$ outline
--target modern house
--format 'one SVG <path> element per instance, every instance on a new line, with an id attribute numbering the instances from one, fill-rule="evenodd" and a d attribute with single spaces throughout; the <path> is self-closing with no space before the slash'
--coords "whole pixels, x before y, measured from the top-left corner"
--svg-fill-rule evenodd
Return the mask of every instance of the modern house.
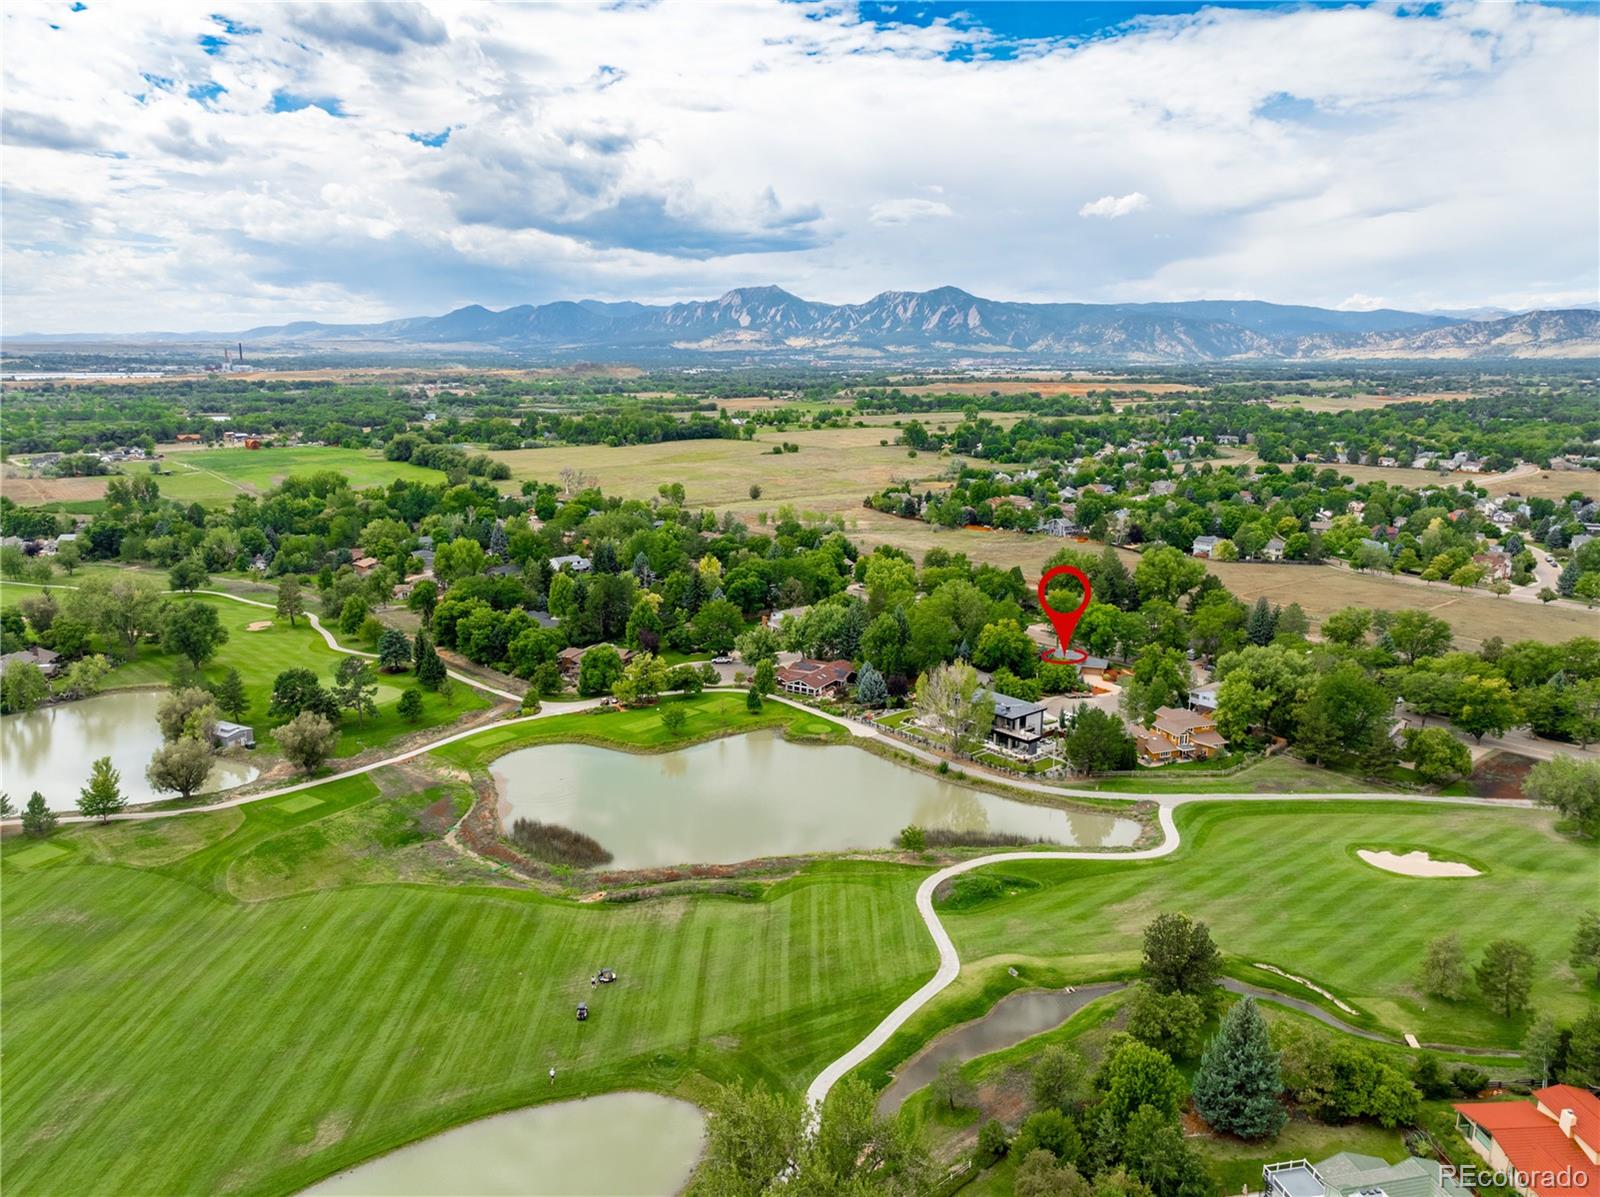
<path id="1" fill-rule="evenodd" d="M 1313 1165 L 1304 1159 L 1286 1161 L 1266 1166 L 1263 1171 L 1264 1197 L 1366 1197 L 1382 1193 L 1387 1197 L 1471 1197 L 1472 1191 L 1449 1176 L 1438 1161 L 1411 1157 L 1391 1165 L 1379 1157 L 1343 1152 Z"/>
<path id="2" fill-rule="evenodd" d="M 53 677 L 60 669 L 57 653 L 50 649 L 35 645 L 26 649 L 0 656 L 0 676 L 10 666 L 23 663 L 36 665 L 46 678 Z"/>
<path id="3" fill-rule="evenodd" d="M 1534 1091 L 1532 1102 L 1521 1101 L 1456 1103 L 1457 1125 L 1465 1139 L 1493 1170 L 1517 1177 L 1516 1189 L 1527 1197 L 1600 1197 L 1600 1097 L 1572 1085 L 1553 1085 Z"/>
<path id="4" fill-rule="evenodd" d="M 253 749 L 257 745 L 252 727 L 226 721 L 218 721 L 213 736 L 213 746 L 219 749 L 241 747 Z"/>
<path id="5" fill-rule="evenodd" d="M 782 690 L 813 697 L 833 696 L 853 681 L 856 675 L 849 660 L 826 661 L 803 658 L 795 662 L 776 669 L 776 679 Z"/>
<path id="6" fill-rule="evenodd" d="M 1191 550 L 1193 556 L 1199 558 L 1210 558 L 1221 538 L 1214 536 L 1202 536 L 1194 540 Z"/>
<path id="7" fill-rule="evenodd" d="M 1036 755 L 1044 739 L 1044 723 L 1045 707 L 1039 703 L 1026 701 L 995 692 L 989 692 L 993 707 L 993 718 L 988 740 L 1004 751 L 1017 755 L 1030 757 Z"/>
<path id="8" fill-rule="evenodd" d="M 1140 756 L 1146 763 L 1156 765 L 1198 759 L 1209 759 L 1226 750 L 1226 741 L 1215 729 L 1214 714 L 1163 706 L 1157 709 L 1152 725 L 1143 731 L 1135 733 Z"/>
<path id="9" fill-rule="evenodd" d="M 1217 708 L 1217 696 L 1218 686 L 1214 684 L 1191 691 L 1189 698 L 1189 706 L 1192 711 L 1205 715 L 1213 715 Z"/>
<path id="10" fill-rule="evenodd" d="M 585 573 L 591 571 L 592 563 L 589 558 L 576 554 L 567 554 L 550 558 L 548 564 L 551 573 L 559 572 L 568 567 L 572 573 Z"/>

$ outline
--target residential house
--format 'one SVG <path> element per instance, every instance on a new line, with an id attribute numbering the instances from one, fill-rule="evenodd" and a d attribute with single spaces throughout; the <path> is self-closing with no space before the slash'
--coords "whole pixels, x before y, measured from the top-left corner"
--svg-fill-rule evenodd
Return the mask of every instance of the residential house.
<path id="1" fill-rule="evenodd" d="M 557 664 L 562 674 L 570 679 L 578 676 L 583 657 L 592 650 L 603 646 L 613 648 L 618 654 L 623 664 L 627 664 L 633 655 L 629 650 L 612 645 L 597 644 L 584 647 L 570 646 L 559 651 L 556 657 Z"/>
<path id="2" fill-rule="evenodd" d="M 1160 479 L 1150 483 L 1148 493 L 1152 496 L 1163 496 L 1172 495 L 1176 488 L 1176 482 L 1169 479 Z"/>
<path id="3" fill-rule="evenodd" d="M 1072 519 L 1064 517 L 1056 517 L 1042 522 L 1037 526 L 1036 531 L 1049 536 L 1058 537 L 1066 537 L 1077 533 L 1077 528 Z"/>
<path id="4" fill-rule="evenodd" d="M 1090 655 L 1086 657 L 1083 661 L 1078 663 L 1078 670 L 1080 677 L 1087 681 L 1103 680 L 1113 668 L 1109 660 Z"/>
<path id="5" fill-rule="evenodd" d="M 1492 1170 L 1516 1177 L 1518 1191 L 1526 1197 L 1600 1197 L 1600 1097 L 1572 1085 L 1553 1085 L 1534 1091 L 1532 1101 L 1488 1101 L 1456 1103 L 1457 1127 L 1473 1150 L 1487 1161 Z"/>
<path id="6" fill-rule="evenodd" d="M 58 654 L 53 650 L 35 645 L 26 649 L 0 656 L 0 676 L 11 665 L 27 663 L 35 665 L 46 678 L 53 677 L 60 669 Z"/>
<path id="7" fill-rule="evenodd" d="M 776 680 L 781 688 L 790 692 L 813 697 L 834 696 L 854 681 L 856 674 L 849 660 L 826 661 L 802 658 L 794 663 L 780 667 L 776 672 Z"/>
<path id="8" fill-rule="evenodd" d="M 213 746 L 219 749 L 242 747 L 252 749 L 257 745 L 252 727 L 227 721 L 218 721 L 213 734 Z"/>
<path id="9" fill-rule="evenodd" d="M 1226 750 L 1226 741 L 1215 729 L 1214 715 L 1164 706 L 1157 709 L 1151 727 L 1135 733 L 1140 757 L 1150 764 L 1164 764 L 1182 760 L 1211 759 Z"/>
<path id="10" fill-rule="evenodd" d="M 993 718 L 988 739 L 997 747 L 1011 754 L 1030 757 L 1036 755 L 1044 739 L 1044 720 L 1045 708 L 1041 703 L 1025 701 L 996 692 L 988 692 L 993 705 Z"/>
<path id="11" fill-rule="evenodd" d="M 1188 701 L 1189 708 L 1196 712 L 1209 715 L 1214 714 L 1217 708 L 1217 698 L 1218 686 L 1214 684 L 1196 689 L 1190 693 Z"/>
<path id="12" fill-rule="evenodd" d="M 1399 464 L 1397 458 L 1387 455 L 1379 456 L 1377 464 L 1381 467 L 1390 468 L 1397 468 Z"/>
<path id="13" fill-rule="evenodd" d="M 1510 556 L 1503 551 L 1497 552 L 1489 552 L 1474 554 L 1472 562 L 1485 570 L 1485 579 L 1491 582 L 1509 579 L 1512 571 L 1512 562 Z"/>
<path id="14" fill-rule="evenodd" d="M 357 576 L 367 576 L 380 564 L 378 559 L 368 556 L 361 556 L 354 559 L 353 566 Z"/>
<path id="15" fill-rule="evenodd" d="M 590 559 L 578 554 L 568 554 L 550 558 L 548 564 L 551 574 L 567 569 L 574 573 L 586 573 L 592 569 L 592 563 Z"/>
<path id="16" fill-rule="evenodd" d="M 1274 536 L 1262 547 L 1261 554 L 1262 558 L 1271 561 L 1283 561 L 1286 545 L 1282 538 Z"/>
<path id="17" fill-rule="evenodd" d="M 1302 1158 L 1265 1166 L 1263 1173 L 1263 1197 L 1375 1197 L 1379 1193 L 1389 1197 L 1471 1197 L 1472 1190 L 1456 1181 L 1437 1160 L 1413 1157 L 1391 1164 L 1379 1157 L 1343 1151 L 1314 1165 Z"/>
<path id="18" fill-rule="evenodd" d="M 1191 552 L 1194 557 L 1210 559 L 1220 538 L 1215 536 L 1203 536 L 1195 539 L 1192 546 Z"/>
<path id="19" fill-rule="evenodd" d="M 782 631 L 789 622 L 797 619 L 805 614 L 809 610 L 809 606 L 796 606 L 790 608 L 774 610 L 766 618 L 767 625 L 775 631 Z"/>

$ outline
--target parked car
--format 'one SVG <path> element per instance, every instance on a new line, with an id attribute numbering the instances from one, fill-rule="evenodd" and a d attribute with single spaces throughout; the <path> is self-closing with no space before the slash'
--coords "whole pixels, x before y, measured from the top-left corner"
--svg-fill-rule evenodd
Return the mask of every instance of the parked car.
<path id="1" fill-rule="evenodd" d="M 720 655 L 712 658 L 712 664 L 725 665 L 732 664 L 732 657 L 725 655 Z"/>

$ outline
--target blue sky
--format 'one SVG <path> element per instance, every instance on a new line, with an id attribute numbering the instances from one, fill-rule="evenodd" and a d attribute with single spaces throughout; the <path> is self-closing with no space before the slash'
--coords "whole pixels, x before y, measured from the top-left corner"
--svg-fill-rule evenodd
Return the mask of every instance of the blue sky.
<path id="1" fill-rule="evenodd" d="M 1105 301 L 1221 297 L 1356 307 L 1556 306 L 1597 301 L 1600 17 L 1592 4 L 854 4 L 839 2 L 483 5 L 466 3 L 117 5 L 82 1 L 4 7 L 4 331 L 224 328 L 302 318 L 362 320 L 566 298 L 675 300 L 768 281 L 829 302 L 949 284 L 1005 299 Z"/>

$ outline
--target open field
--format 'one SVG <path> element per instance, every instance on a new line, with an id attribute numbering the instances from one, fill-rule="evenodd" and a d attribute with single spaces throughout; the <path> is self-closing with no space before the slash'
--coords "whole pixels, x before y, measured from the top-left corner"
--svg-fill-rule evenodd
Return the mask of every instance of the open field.
<path id="1" fill-rule="evenodd" d="M 1547 813 L 1338 802 L 1274 804 L 1266 799 L 1241 803 L 1181 807 L 1176 816 L 1185 842 L 1178 854 L 1154 861 L 1008 862 L 1002 870 L 1038 882 L 1041 888 L 978 908 L 942 916 L 969 969 L 1020 956 L 1052 963 L 1077 962 L 1075 973 L 1132 967 L 1137 961 L 1140 930 L 1159 911 L 1181 910 L 1209 923 L 1219 948 L 1245 965 L 1264 961 L 1309 978 L 1373 1018 L 1395 1037 L 1410 1031 L 1425 1041 L 1515 1048 L 1528 1018 L 1505 1021 L 1477 1001 L 1450 1003 L 1422 997 L 1412 983 L 1428 940 L 1456 930 L 1473 961 L 1489 941 L 1512 933 L 1537 952 L 1532 1008 L 1570 1020 L 1595 1000 L 1589 978 L 1577 979 L 1566 964 L 1573 923 L 1540 912 L 1577 912 L 1593 905 L 1597 850 L 1558 835 Z M 1483 861 L 1490 866 L 1484 877 L 1465 879 L 1411 879 L 1370 868 L 1353 855 L 1358 847 L 1425 848 L 1438 858 Z"/>
<path id="2" fill-rule="evenodd" d="M 1085 396 L 1092 392 L 1115 391 L 1140 391 L 1156 394 L 1181 393 L 1199 389 L 1188 384 L 1152 382 L 1136 382 L 1123 378 L 1069 379 L 1065 380 L 1058 378 L 982 381 L 957 381 L 897 387 L 903 394 L 956 394 L 980 397 L 1037 393 L 1043 396 Z"/>
<path id="3" fill-rule="evenodd" d="M 804 510 L 832 512 L 858 506 L 864 497 L 896 481 L 937 476 L 946 465 L 936 456 L 907 457 L 907 450 L 878 442 L 895 438 L 891 428 L 852 428 L 843 430 L 762 432 L 752 441 L 690 440 L 620 447 L 574 446 L 492 452 L 490 456 L 511 466 L 512 481 L 501 485 L 512 490 L 528 477 L 544 482 L 558 482 L 561 469 L 571 467 L 592 476 L 605 493 L 640 499 L 654 497 L 663 483 L 682 482 L 691 506 L 743 506 L 753 510 L 771 510 L 781 503 L 791 503 Z M 799 453 L 775 455 L 769 451 L 784 440 L 800 446 Z M 748 490 L 753 483 L 762 486 L 761 500 L 751 503 Z"/>
<path id="4" fill-rule="evenodd" d="M 1435 392 L 1418 394 L 1376 394 L 1370 393 L 1347 396 L 1324 394 L 1310 396 L 1298 394 L 1284 395 L 1272 401 L 1273 407 L 1292 408 L 1315 412 L 1361 411 L 1380 409 L 1406 403 L 1428 403 L 1456 401 L 1473 397 L 1472 392 Z"/>
<path id="5" fill-rule="evenodd" d="M 1500 477 L 1485 479 L 1478 483 L 1492 495 L 1517 494 L 1527 498 L 1541 497 L 1560 500 L 1576 491 L 1590 498 L 1600 497 L 1600 471 L 1585 470 L 1544 470 L 1518 477 Z"/>

